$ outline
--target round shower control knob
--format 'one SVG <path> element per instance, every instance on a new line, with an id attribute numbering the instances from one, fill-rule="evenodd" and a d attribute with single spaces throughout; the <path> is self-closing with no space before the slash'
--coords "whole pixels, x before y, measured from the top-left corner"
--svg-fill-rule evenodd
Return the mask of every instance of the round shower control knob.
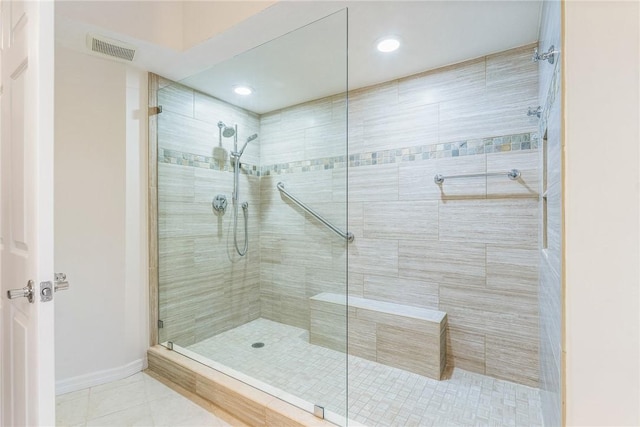
<path id="1" fill-rule="evenodd" d="M 215 211 L 224 214 L 227 206 L 227 199 L 225 195 L 219 194 L 220 195 L 216 195 L 214 199 L 213 198 L 212 206 Z"/>

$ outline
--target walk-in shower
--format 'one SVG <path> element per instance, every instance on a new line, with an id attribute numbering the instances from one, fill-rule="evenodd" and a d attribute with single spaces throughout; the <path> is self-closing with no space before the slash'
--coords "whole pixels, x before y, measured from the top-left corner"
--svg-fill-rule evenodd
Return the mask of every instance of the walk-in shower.
<path id="1" fill-rule="evenodd" d="M 541 315 L 539 284 L 541 208 L 541 124 L 548 117 L 547 92 L 539 96 L 539 66 L 549 66 L 555 77 L 544 76 L 550 90 L 557 89 L 559 60 L 532 62 L 538 32 L 505 35 L 505 43 L 482 47 L 431 67 L 400 72 L 385 80 L 371 81 L 369 71 L 414 58 L 411 40 L 405 40 L 391 62 L 373 47 L 369 62 L 353 60 L 347 72 L 347 11 L 341 11 L 178 82 L 159 80 L 158 153 L 159 342 L 175 351 L 341 426 L 353 421 L 369 426 L 439 425 L 459 424 L 542 425 L 541 401 L 539 384 L 551 384 L 549 329 Z M 482 26 L 475 29 L 503 29 L 500 23 L 511 10 L 498 3 L 474 2 L 457 9 L 448 2 L 376 2 L 369 5 L 384 20 L 386 10 L 402 6 L 408 25 L 417 17 L 434 17 L 431 7 Z M 529 29 L 538 26 L 539 9 L 524 1 L 514 21 L 531 14 Z M 256 89 L 242 98 L 232 92 L 240 82 Z M 528 108 L 542 105 L 540 117 L 527 115 Z M 364 46 L 355 35 L 351 55 Z M 360 85 L 349 89 L 348 75 Z M 227 196 L 234 209 L 224 210 Z M 454 32 L 455 24 L 439 29 Z"/>

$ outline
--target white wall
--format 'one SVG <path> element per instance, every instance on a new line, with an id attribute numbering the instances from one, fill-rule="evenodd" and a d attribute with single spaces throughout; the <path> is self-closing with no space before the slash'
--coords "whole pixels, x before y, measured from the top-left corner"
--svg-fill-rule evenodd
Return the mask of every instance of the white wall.
<path id="1" fill-rule="evenodd" d="M 200 43 L 225 31 L 244 20 L 260 12 L 275 3 L 275 1 L 260 0 L 260 1 L 188 1 L 182 2 L 182 12 L 183 20 L 182 24 L 183 32 L 183 50 L 186 50 Z"/>
<path id="2" fill-rule="evenodd" d="M 640 425 L 640 380 L 639 221 L 639 73 L 639 6 L 637 2 L 607 2 L 564 2 L 564 17 L 565 101 L 565 241 L 566 293 L 565 297 L 566 425 Z"/>
<path id="3" fill-rule="evenodd" d="M 56 294 L 55 319 L 57 392 L 71 391 L 129 375 L 144 367 L 148 339 L 147 300 L 146 150 L 147 104 L 147 74 L 126 65 L 57 47 L 55 77 L 55 271 L 66 272 L 71 287 L 67 292 Z"/>
<path id="4" fill-rule="evenodd" d="M 63 1 L 56 1 L 56 14 L 61 15 L 117 33 L 124 34 L 178 51 L 183 50 L 183 6 L 181 1 Z"/>
<path id="5" fill-rule="evenodd" d="M 177 51 L 184 51 L 227 30 L 246 19 L 273 5 L 275 1 L 262 0 L 258 1 L 150 1 L 146 0 L 140 1 L 129 0 L 123 1 L 75 1 L 61 0 L 56 2 L 57 14 L 111 31 L 129 36 Z"/>

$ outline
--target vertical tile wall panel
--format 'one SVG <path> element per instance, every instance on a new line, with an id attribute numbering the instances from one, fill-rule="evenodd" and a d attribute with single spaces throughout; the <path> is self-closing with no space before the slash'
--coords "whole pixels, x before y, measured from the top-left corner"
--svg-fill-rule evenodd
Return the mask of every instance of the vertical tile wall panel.
<path id="1" fill-rule="evenodd" d="M 439 291 L 437 283 L 400 278 L 389 279 L 389 277 L 367 274 L 364 276 L 363 291 L 363 297 L 369 299 L 384 301 L 393 301 L 400 304 L 436 309 L 438 309 L 438 297 Z M 402 288 L 402 292 L 397 291 Z"/>
<path id="2" fill-rule="evenodd" d="M 470 200 L 452 200 L 440 205 L 439 215 L 440 237 L 441 241 L 482 243 L 500 245 L 508 245 L 523 248 L 537 249 L 538 223 L 538 199 L 502 199 Z"/>
<path id="3" fill-rule="evenodd" d="M 158 103 L 163 106 L 163 111 L 158 117 L 158 234 L 159 256 L 159 314 L 164 326 L 160 331 L 160 341 L 170 340 L 179 345 L 186 346 L 260 317 L 260 275 L 259 228 L 260 186 L 259 177 L 242 171 L 239 179 L 241 200 L 249 202 L 249 252 L 245 258 L 239 258 L 232 246 L 232 203 L 233 176 L 228 156 L 234 142 L 229 138 L 222 140 L 225 157 L 213 163 L 214 148 L 219 144 L 217 122 L 221 120 L 231 125 L 237 122 L 240 139 L 260 130 L 258 116 L 199 93 L 179 84 L 171 83 L 163 86 L 158 92 Z M 214 211 L 211 203 L 215 194 L 225 194 L 230 203 L 224 215 Z M 250 145 L 243 160 L 251 167 L 249 161 L 252 156 L 257 160 L 259 156 L 259 147 Z M 244 242 L 244 227 L 240 217 L 239 241 Z"/>
<path id="4" fill-rule="evenodd" d="M 364 210 L 364 229 L 362 235 L 367 238 L 418 240 L 438 240 L 438 203 L 434 201 L 415 201 L 407 202 L 403 201 L 391 202 L 374 202 L 363 204 Z"/>
<path id="5" fill-rule="evenodd" d="M 562 56 L 560 55 L 554 66 L 545 61 L 538 64 L 539 72 L 538 105 L 544 107 L 539 132 L 541 137 L 547 132 L 547 164 L 542 166 L 542 155 L 540 155 L 541 170 L 547 172 L 547 224 L 548 248 L 540 251 L 540 270 L 539 293 L 540 317 L 540 381 L 542 412 L 545 425 L 562 425 L 562 410 L 561 357 L 562 339 L 561 335 L 562 309 L 562 269 L 561 265 L 562 249 L 561 243 L 562 227 L 562 190 L 561 104 Z M 545 52 L 553 45 L 557 50 L 561 45 L 561 3 L 557 1 L 543 1 L 538 49 Z"/>
<path id="6" fill-rule="evenodd" d="M 486 246 L 481 244 L 434 241 L 409 241 L 399 240 L 398 257 L 399 277 L 411 278 L 441 285 L 446 283 L 455 285 L 484 287 L 486 282 Z"/>
<path id="7" fill-rule="evenodd" d="M 486 62 L 484 58 L 469 61 L 418 74 L 399 81 L 399 102 L 408 108 L 419 105 L 435 104 L 445 101 L 452 100 L 466 96 L 478 95 L 484 93 L 486 86 L 485 76 L 486 70 Z"/>

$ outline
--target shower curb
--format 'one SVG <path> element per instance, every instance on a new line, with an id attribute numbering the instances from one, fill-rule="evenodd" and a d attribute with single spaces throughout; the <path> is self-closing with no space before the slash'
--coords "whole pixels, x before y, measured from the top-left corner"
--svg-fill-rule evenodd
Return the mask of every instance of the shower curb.
<path id="1" fill-rule="evenodd" d="M 301 427 L 305 426 L 334 427 L 333 423 L 318 418 L 308 412 L 213 369 L 203 365 L 187 357 L 160 345 L 156 345 L 148 349 L 148 369 L 158 376 L 199 397 L 219 407 L 246 424 L 253 426 L 274 426 Z"/>

